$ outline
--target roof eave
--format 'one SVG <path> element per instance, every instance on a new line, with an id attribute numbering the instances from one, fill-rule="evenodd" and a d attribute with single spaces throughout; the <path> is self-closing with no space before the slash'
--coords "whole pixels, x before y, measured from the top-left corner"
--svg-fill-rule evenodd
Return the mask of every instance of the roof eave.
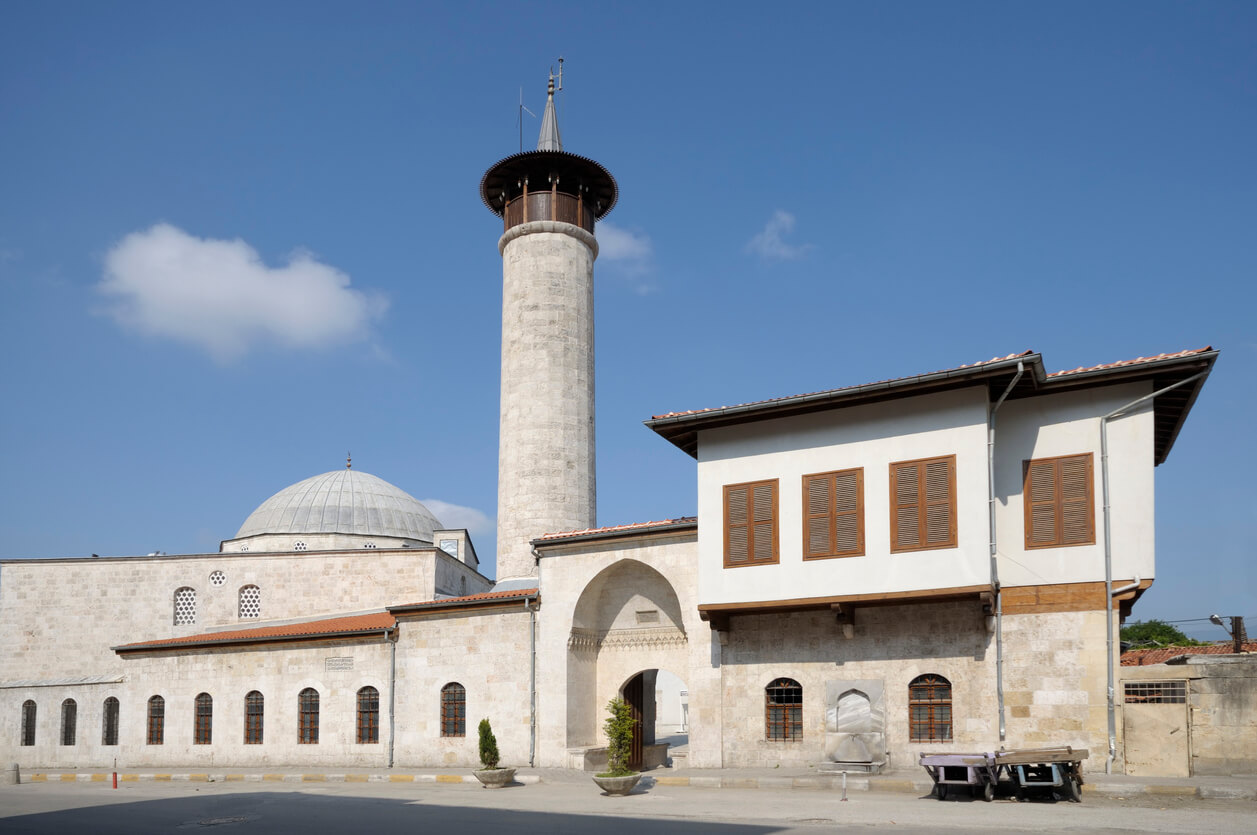
<path id="1" fill-rule="evenodd" d="M 532 539 L 529 543 L 535 548 L 539 548 L 585 542 L 610 540 L 696 530 L 698 524 L 696 519 L 691 521 L 669 523 L 664 525 L 587 533 L 568 536 Z"/>
<path id="2" fill-rule="evenodd" d="M 395 629 L 395 625 L 363 629 L 314 634 L 305 634 L 243 637 L 213 640 L 174 642 L 156 644 L 122 645 L 111 647 L 112 651 L 119 654 L 153 651 L 211 648 L 223 646 L 304 641 L 318 641 L 369 636 Z"/>

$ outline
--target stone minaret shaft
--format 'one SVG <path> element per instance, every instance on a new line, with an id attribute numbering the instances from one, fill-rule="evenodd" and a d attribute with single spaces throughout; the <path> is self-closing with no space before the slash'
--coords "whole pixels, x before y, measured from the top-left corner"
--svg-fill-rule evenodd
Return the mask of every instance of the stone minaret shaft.
<path id="1" fill-rule="evenodd" d="M 593 234 L 595 220 L 608 212 L 616 200 L 616 182 L 599 163 L 562 151 L 553 99 L 554 86 L 552 77 L 537 150 L 506 157 L 487 172 L 481 184 L 482 199 L 505 223 L 499 247 L 503 260 L 503 305 L 496 577 L 500 580 L 536 576 L 530 541 L 545 533 L 594 527 L 596 516 L 594 388 L 593 265 L 599 248 Z"/>

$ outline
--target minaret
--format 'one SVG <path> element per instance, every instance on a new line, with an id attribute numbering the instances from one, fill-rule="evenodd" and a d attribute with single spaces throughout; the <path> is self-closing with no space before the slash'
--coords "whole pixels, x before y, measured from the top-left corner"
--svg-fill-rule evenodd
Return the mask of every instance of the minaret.
<path id="1" fill-rule="evenodd" d="M 496 576 L 499 581 L 537 576 L 529 541 L 545 533 L 594 527 L 596 517 L 593 304 L 593 264 L 599 250 L 594 235 L 595 221 L 606 215 L 617 201 L 617 184 L 599 163 L 563 151 L 554 106 L 555 79 L 552 72 L 537 150 L 511 155 L 492 166 L 482 178 L 480 192 L 485 205 L 505 222 L 498 247 L 503 259 L 503 306 Z"/>

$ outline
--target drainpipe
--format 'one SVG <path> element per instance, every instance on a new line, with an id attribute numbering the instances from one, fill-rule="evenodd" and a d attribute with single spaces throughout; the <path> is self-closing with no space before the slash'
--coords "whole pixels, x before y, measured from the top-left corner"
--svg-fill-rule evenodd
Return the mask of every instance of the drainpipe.
<path id="1" fill-rule="evenodd" d="M 394 719 L 395 707 L 396 652 L 397 629 L 395 625 L 391 630 L 387 628 L 384 633 L 384 639 L 390 646 L 389 706 L 388 707 L 389 735 L 387 757 L 387 765 L 389 769 L 393 768 L 394 760 L 395 723 Z"/>
<path id="2" fill-rule="evenodd" d="M 1002 605 L 1002 595 L 998 572 L 997 555 L 996 518 L 994 469 L 995 414 L 1024 374 L 1024 362 L 1018 361 L 1016 374 L 990 410 L 988 417 L 987 460 L 988 472 L 989 552 L 990 581 L 995 593 L 996 660 L 999 741 L 1003 743 L 1006 737 L 1005 706 L 1003 676 Z"/>
<path id="3" fill-rule="evenodd" d="M 1203 371 L 1128 403 L 1101 418 L 1101 465 L 1104 532 L 1104 556 L 1106 599 L 1107 728 L 1108 736 L 1108 755 L 1105 766 L 1106 773 L 1112 773 L 1112 767 L 1116 757 L 1116 728 L 1114 640 L 1112 597 L 1115 592 L 1112 583 L 1112 556 L 1107 428 L 1110 420 L 1123 415 L 1140 405 L 1164 393 L 1206 376 L 1208 372 Z"/>
<path id="4" fill-rule="evenodd" d="M 537 700 L 536 677 L 537 658 L 536 653 L 536 607 L 526 599 L 525 604 L 530 614 L 530 738 L 529 759 L 529 768 L 535 767 L 535 759 L 537 728 L 537 713 L 536 706 Z M 541 584 L 540 575 L 541 555 L 534 546 L 531 550 L 537 570 L 538 584 L 538 590 Z"/>

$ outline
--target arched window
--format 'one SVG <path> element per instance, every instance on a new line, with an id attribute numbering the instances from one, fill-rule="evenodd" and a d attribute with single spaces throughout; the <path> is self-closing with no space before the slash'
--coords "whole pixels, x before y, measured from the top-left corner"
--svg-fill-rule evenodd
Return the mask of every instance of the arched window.
<path id="1" fill-rule="evenodd" d="M 36 739 L 36 724 L 37 710 L 36 703 L 32 700 L 26 700 L 22 706 L 21 731 L 21 746 L 34 746 Z"/>
<path id="2" fill-rule="evenodd" d="M 76 742 L 76 727 L 77 705 L 74 699 L 67 699 L 62 702 L 61 725 L 61 746 L 73 746 Z"/>
<path id="3" fill-rule="evenodd" d="M 196 620 L 196 594 L 195 589 L 188 587 L 181 587 L 174 592 L 174 625 L 194 624 Z"/>
<path id="4" fill-rule="evenodd" d="M 162 745 L 164 741 L 164 698 L 159 695 L 154 695 L 148 701 L 146 743 L 150 745 Z"/>
<path id="5" fill-rule="evenodd" d="M 950 682 L 939 675 L 927 674 L 915 678 L 909 685 L 910 742 L 921 742 L 936 743 L 952 741 L 952 692 Z"/>
<path id="6" fill-rule="evenodd" d="M 102 746 L 116 746 L 118 742 L 119 702 L 116 697 L 110 697 L 104 700 L 102 722 Z"/>
<path id="7" fill-rule="evenodd" d="M 765 689 L 766 739 L 772 741 L 793 741 L 802 739 L 802 713 L 803 691 L 800 683 L 788 678 L 780 678 L 771 682 Z"/>
<path id="8" fill-rule="evenodd" d="M 441 737 L 465 737 L 466 692 L 464 687 L 455 681 L 444 686 L 441 691 Z"/>
<path id="9" fill-rule="evenodd" d="M 357 728 L 356 741 L 360 744 L 379 743 L 379 696 L 376 688 L 368 686 L 360 689 L 357 694 Z"/>
<path id="10" fill-rule="evenodd" d="M 298 740 L 299 744 L 317 744 L 319 740 L 319 696 L 318 691 L 312 688 L 306 688 L 299 693 L 299 731 Z"/>
<path id="11" fill-rule="evenodd" d="M 250 691 L 245 698 L 245 744 L 262 744 L 263 740 L 264 705 L 264 697 L 259 691 Z"/>
<path id="12" fill-rule="evenodd" d="M 260 617 L 260 587 L 250 584 L 242 587 L 239 591 L 239 598 L 238 611 L 239 617 L 243 619 Z"/>
<path id="13" fill-rule="evenodd" d="M 212 728 L 213 706 L 212 697 L 207 693 L 201 693 L 195 698 L 194 744 L 201 745 L 207 745 L 212 743 Z"/>

